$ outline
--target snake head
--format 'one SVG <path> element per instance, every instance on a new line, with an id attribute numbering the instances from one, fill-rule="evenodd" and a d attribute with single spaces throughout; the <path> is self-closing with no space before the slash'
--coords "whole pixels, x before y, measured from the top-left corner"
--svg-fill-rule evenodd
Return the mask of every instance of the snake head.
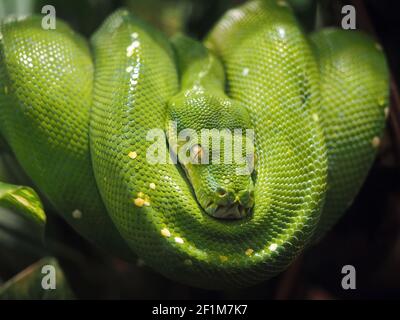
<path id="1" fill-rule="evenodd" d="M 199 97 L 198 93 L 186 92 L 172 99 L 169 108 L 169 123 L 167 127 L 167 134 L 170 146 L 176 141 L 175 151 L 179 163 L 184 170 L 199 203 L 206 213 L 216 218 L 223 219 L 240 219 L 249 215 L 254 205 L 254 185 L 252 177 L 255 155 L 253 136 L 246 110 L 240 105 L 226 97 L 218 97 L 202 93 Z"/>
<path id="2" fill-rule="evenodd" d="M 233 164 L 216 164 L 210 163 L 206 164 L 196 163 L 181 163 L 186 175 L 192 186 L 198 202 L 208 215 L 221 219 L 240 219 L 249 215 L 254 205 L 254 184 L 250 172 L 244 173 L 237 172 L 243 167 L 241 165 Z"/>

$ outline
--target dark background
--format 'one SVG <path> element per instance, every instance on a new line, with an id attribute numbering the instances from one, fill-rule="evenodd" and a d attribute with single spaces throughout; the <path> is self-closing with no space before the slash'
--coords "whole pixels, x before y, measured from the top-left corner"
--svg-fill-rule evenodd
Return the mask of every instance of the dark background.
<path id="1" fill-rule="evenodd" d="M 48 255 L 56 256 L 63 268 L 71 286 L 78 298 L 137 298 L 148 299 L 153 298 L 188 299 L 192 298 L 273 299 L 337 299 L 400 298 L 400 174 L 399 170 L 400 152 L 400 108 L 396 84 L 400 76 L 400 22 L 398 16 L 400 6 L 397 1 L 368 0 L 364 1 L 332 1 L 321 1 L 318 15 L 320 24 L 340 26 L 340 8 L 345 4 L 354 4 L 357 11 L 357 27 L 377 36 L 385 49 L 393 76 L 391 107 L 386 133 L 377 158 L 360 193 L 346 214 L 327 236 L 297 259 L 288 270 L 271 280 L 255 287 L 227 292 L 206 291 L 189 287 L 172 282 L 153 272 L 139 261 L 133 265 L 103 254 L 86 242 L 48 209 L 49 225 L 46 231 L 46 246 L 23 232 L 19 235 L 28 245 L 17 247 L 1 245 L 1 224 L 0 229 L 0 283 L 7 280 L 41 257 Z M 203 37 L 225 10 L 244 1 L 234 0 L 135 0 L 63 1 L 59 0 L 31 1 L 0 0 L 0 16 L 14 12 L 25 13 L 38 12 L 45 3 L 56 6 L 57 17 L 66 20 L 78 31 L 89 37 L 111 11 L 121 6 L 126 6 L 133 12 L 149 21 L 169 35 L 181 30 L 197 38 Z M 342 265 L 352 264 L 357 270 L 357 290 L 343 290 L 341 286 Z M 314 20 L 312 14 L 302 12 L 299 6 L 298 13 L 306 29 L 313 28 Z M 20 181 L 20 171 L 7 176 L 12 181 Z M 307 4 L 312 8 L 312 1 L 298 0 Z M 62 249 L 56 243 L 63 243 Z"/>

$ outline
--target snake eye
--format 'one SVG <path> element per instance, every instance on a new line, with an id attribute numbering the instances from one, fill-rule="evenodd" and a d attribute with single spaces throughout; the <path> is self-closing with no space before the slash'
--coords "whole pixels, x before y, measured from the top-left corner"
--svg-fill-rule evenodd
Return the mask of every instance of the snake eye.
<path id="1" fill-rule="evenodd" d="M 218 196 L 222 197 L 226 196 L 227 192 L 226 189 L 220 187 L 218 188 L 217 188 L 216 192 Z"/>
<path id="2" fill-rule="evenodd" d="M 198 144 L 192 146 L 190 151 L 192 162 L 192 163 L 196 164 L 200 163 L 201 160 L 204 155 L 204 150 L 202 146 Z"/>

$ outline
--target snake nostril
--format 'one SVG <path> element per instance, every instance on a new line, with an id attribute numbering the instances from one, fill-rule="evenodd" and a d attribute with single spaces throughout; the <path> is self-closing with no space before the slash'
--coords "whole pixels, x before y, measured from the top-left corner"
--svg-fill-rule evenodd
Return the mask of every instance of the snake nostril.
<path id="1" fill-rule="evenodd" d="M 239 192 L 237 196 L 237 200 L 239 203 L 247 208 L 250 207 L 252 207 L 254 203 L 254 192 L 253 190 L 249 191 L 248 190 L 244 190 L 240 192 Z"/>

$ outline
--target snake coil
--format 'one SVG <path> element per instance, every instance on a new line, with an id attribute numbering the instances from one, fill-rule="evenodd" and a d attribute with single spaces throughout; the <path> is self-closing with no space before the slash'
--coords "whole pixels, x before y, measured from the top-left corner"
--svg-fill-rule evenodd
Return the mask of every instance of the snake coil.
<path id="1" fill-rule="evenodd" d="M 177 164 L 149 164 L 145 154 L 152 144 L 146 134 L 154 128 L 165 130 L 168 101 L 182 89 L 175 51 L 166 37 L 125 10 L 119 10 L 106 19 L 89 43 L 63 23 L 58 21 L 56 30 L 42 30 L 40 16 L 2 23 L 0 33 L 0 130 L 21 165 L 62 216 L 81 234 L 102 248 L 127 259 L 133 259 L 133 252 L 153 268 L 170 278 L 192 285 L 209 288 L 221 288 L 247 286 L 269 278 L 284 269 L 313 239 L 321 236 L 333 225 L 355 197 L 374 159 L 388 111 L 388 71 L 382 50 L 373 40 L 360 32 L 326 29 L 317 32 L 308 37 L 304 35 L 288 5 L 282 0 L 254 0 L 227 12 L 203 42 L 224 66 L 227 96 L 245 106 L 255 133 L 255 146 L 257 156 L 253 212 L 251 216 L 232 221 L 215 219 L 204 212 Z"/>

